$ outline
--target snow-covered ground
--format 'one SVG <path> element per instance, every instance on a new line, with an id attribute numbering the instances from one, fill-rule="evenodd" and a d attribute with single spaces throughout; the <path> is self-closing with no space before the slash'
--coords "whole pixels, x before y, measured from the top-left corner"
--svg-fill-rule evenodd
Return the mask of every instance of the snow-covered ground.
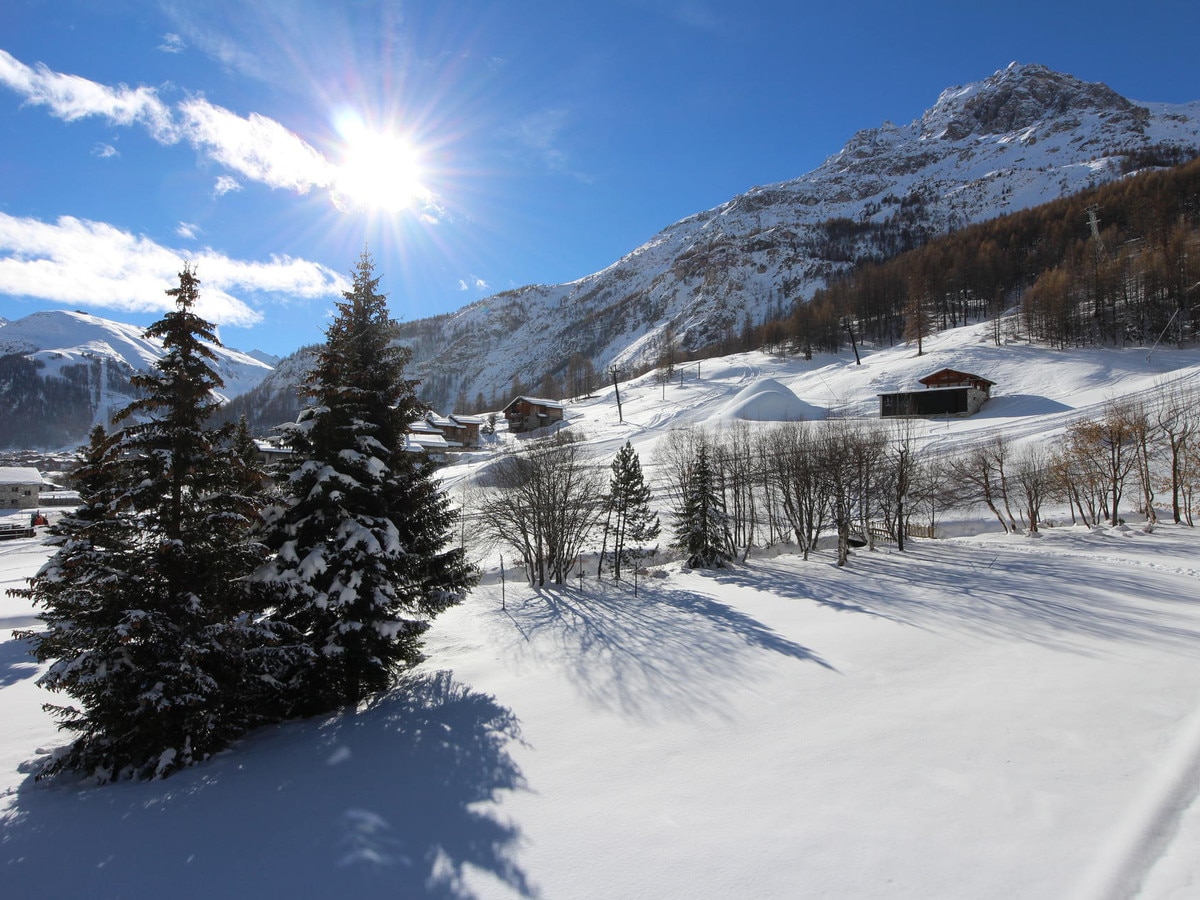
<path id="1" fill-rule="evenodd" d="M 402 687 L 358 711 L 292 723 L 258 733 L 213 760 L 160 782 L 89 787 L 34 783 L 26 773 L 39 750 L 63 743 L 40 704 L 54 698 L 34 686 L 37 669 L 16 640 L 0 641 L 0 889 L 5 897 L 327 896 L 763 898 L 1188 898 L 1200 895 L 1200 533 L 1167 524 L 1148 532 L 1133 524 L 1113 529 L 1050 528 L 1039 538 L 988 533 L 856 552 L 843 570 L 824 552 L 809 560 L 762 552 L 745 567 L 703 575 L 667 563 L 637 585 L 588 579 L 541 592 L 490 575 L 463 605 L 439 617 L 426 644 L 429 658 Z M 716 423 L 734 409 L 791 408 L 785 388 L 805 404 L 841 415 L 872 413 L 876 392 L 915 387 L 915 378 L 947 365 L 996 380 L 995 397 L 975 419 L 925 424 L 929 443 L 965 442 L 997 430 L 1043 440 L 1109 399 L 1179 377 L 1196 383 L 1200 355 L 1178 351 L 1050 352 L 990 344 L 982 327 L 939 336 L 918 360 L 910 347 L 811 363 L 752 354 L 707 362 L 664 389 L 651 378 L 622 387 L 623 423 L 609 395 L 569 408 L 605 463 L 630 438 L 648 463 L 665 429 L 686 422 Z M 0 543 L 0 591 L 32 573 L 49 552 L 35 540 Z M 26 602 L 0 596 L 0 637 L 36 622 Z M 755 382 L 777 398 L 751 403 Z"/>

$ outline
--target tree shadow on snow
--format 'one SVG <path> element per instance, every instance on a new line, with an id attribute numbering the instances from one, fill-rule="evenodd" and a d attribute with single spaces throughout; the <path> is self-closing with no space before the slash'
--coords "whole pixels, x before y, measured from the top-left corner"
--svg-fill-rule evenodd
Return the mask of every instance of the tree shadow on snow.
<path id="1" fill-rule="evenodd" d="M 813 602 L 840 612 L 850 612 L 894 620 L 894 615 L 878 607 L 872 608 L 864 605 L 853 596 L 824 591 L 814 591 L 808 579 L 798 578 L 794 568 L 781 569 L 755 560 L 751 569 L 733 567 L 713 572 L 712 577 L 720 583 L 767 593 L 777 597 Z M 823 558 L 814 552 L 808 564 L 815 565 Z M 799 561 L 798 557 L 792 557 L 793 564 Z"/>
<path id="2" fill-rule="evenodd" d="M 0 644 L 0 688 L 6 687 L 37 674 L 39 669 L 36 661 L 30 651 L 30 646 L 26 641 L 11 639 Z"/>
<path id="3" fill-rule="evenodd" d="M 1062 647 L 1083 639 L 1200 648 L 1194 607 L 1197 601 L 1189 585 L 1187 595 L 1172 595 L 1169 581 L 1147 585 L 1157 577 L 1148 566 L 1122 566 L 1104 557 L 1071 556 L 1068 564 L 1054 554 L 1020 547 L 985 550 L 944 542 L 916 542 L 904 554 L 886 549 L 856 552 L 847 567 L 840 569 L 819 556 L 808 563 L 764 561 L 755 565 L 755 579 L 774 585 L 772 591 L 841 610 L 852 610 L 925 628 L 952 629 L 1021 638 L 1044 645 Z"/>
<path id="4" fill-rule="evenodd" d="M 728 713 L 723 697 L 733 685 L 750 681 L 776 656 L 833 669 L 812 650 L 781 635 L 746 613 L 706 596 L 660 582 L 643 583 L 636 598 L 629 582 L 590 581 L 583 591 L 567 587 L 531 589 L 532 595 L 508 605 L 507 612 L 531 653 L 538 653 L 542 640 L 551 641 L 549 655 L 565 664 L 572 680 L 588 699 L 602 706 L 649 722 L 664 717 Z"/>
<path id="5" fill-rule="evenodd" d="M 0 871 L 12 896 L 159 896 L 207 898 L 229 896 L 465 898 L 475 896 L 467 875 L 505 885 L 508 894 L 534 898 L 538 892 L 516 860 L 521 832 L 489 806 L 504 792 L 527 789 L 507 746 L 520 738 L 517 718 L 493 699 L 455 682 L 448 672 L 416 673 L 401 687 L 363 709 L 264 730 L 212 760 L 162 781 L 83 788 L 76 784 L 24 784 L 0 825 Z"/>

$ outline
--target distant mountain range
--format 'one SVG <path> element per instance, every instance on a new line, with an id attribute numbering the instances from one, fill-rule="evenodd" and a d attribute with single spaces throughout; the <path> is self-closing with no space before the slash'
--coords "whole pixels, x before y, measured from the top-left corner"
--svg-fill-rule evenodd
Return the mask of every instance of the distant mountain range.
<path id="1" fill-rule="evenodd" d="M 65 447 L 80 444 L 93 424 L 108 424 L 113 413 L 128 404 L 133 397 L 128 378 L 136 372 L 150 369 L 163 353 L 160 342 L 141 336 L 144 329 L 76 311 L 48 311 L 0 324 L 0 449 Z M 229 400 L 255 387 L 273 370 L 271 365 L 249 354 L 214 346 L 217 357 L 215 367 L 225 383 L 220 399 Z"/>
<path id="2" fill-rule="evenodd" d="M 720 206 L 676 222 L 604 270 L 564 285 L 532 285 L 486 298 L 454 313 L 403 323 L 398 338 L 414 350 L 410 374 L 422 380 L 423 397 L 440 411 L 451 412 L 456 398 L 503 396 L 515 379 L 534 389 L 545 374 L 561 375 L 572 359 L 586 359 L 597 373 L 652 364 L 668 339 L 685 349 L 705 346 L 785 309 L 861 261 L 888 258 L 956 228 L 1038 205 L 1136 171 L 1177 164 L 1200 154 L 1200 101 L 1185 104 L 1135 103 L 1109 89 L 1041 66 L 1014 64 L 979 82 L 946 89 L 923 116 L 904 126 L 889 123 L 859 132 L 815 170 L 794 180 L 751 189 Z M 76 311 L 35 314 L 0 326 L 0 447 L 61 447 L 80 443 L 88 428 L 128 401 L 128 374 L 151 365 L 161 350 L 137 329 Z M 293 417 L 298 406 L 296 389 L 312 350 L 306 347 L 284 360 L 220 350 L 229 415 L 245 414 L 258 433 Z"/>
<path id="3" fill-rule="evenodd" d="M 492 296 L 450 314 L 404 323 L 401 338 L 414 349 L 413 374 L 423 380 L 425 399 L 444 409 L 457 397 L 493 396 L 517 379 L 532 387 L 547 373 L 562 373 L 574 353 L 590 359 L 596 371 L 653 363 L 669 334 L 685 348 L 709 345 L 742 326 L 811 296 L 827 279 L 862 260 L 886 258 L 950 230 L 1055 199 L 1140 169 L 1183 162 L 1200 152 L 1200 104 L 1134 103 L 1102 84 L 1088 83 L 1042 66 L 1013 64 L 980 82 L 946 89 L 928 111 L 907 126 L 888 123 L 858 133 L 818 168 L 794 180 L 751 189 L 720 206 L 675 223 L 602 271 L 566 284 L 530 286 Z"/>

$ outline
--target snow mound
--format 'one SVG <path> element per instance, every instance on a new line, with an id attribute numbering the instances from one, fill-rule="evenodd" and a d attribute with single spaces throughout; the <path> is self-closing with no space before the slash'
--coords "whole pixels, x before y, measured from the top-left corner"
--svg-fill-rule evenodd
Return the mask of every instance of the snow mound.
<path id="1" fill-rule="evenodd" d="M 761 422 L 777 422 L 820 419 L 825 417 L 825 410 L 803 401 L 789 388 L 772 378 L 762 378 L 742 390 L 729 401 L 718 415 L 719 420 L 727 421 L 736 419 Z"/>

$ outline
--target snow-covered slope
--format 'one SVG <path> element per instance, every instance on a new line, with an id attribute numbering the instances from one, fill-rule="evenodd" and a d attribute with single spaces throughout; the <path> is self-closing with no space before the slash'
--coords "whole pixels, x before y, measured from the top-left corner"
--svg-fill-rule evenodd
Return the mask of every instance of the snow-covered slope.
<path id="1" fill-rule="evenodd" d="M 1187 527 L 1046 528 L 1040 537 L 1001 534 L 981 516 L 979 534 L 857 552 L 844 569 L 824 550 L 809 559 L 755 552 L 748 565 L 708 574 L 658 564 L 637 586 L 589 577 L 560 588 L 531 589 L 487 559 L 485 583 L 433 624 L 423 663 L 396 688 L 359 708 L 259 731 L 213 759 L 163 781 L 104 786 L 34 782 L 32 760 L 68 741 L 41 704 L 61 700 L 35 686 L 40 668 L 7 630 L 36 626 L 35 608 L 13 596 L 0 609 L 0 862 L 7 896 L 478 898 L 482 900 L 594 897 L 723 900 L 730 897 L 970 900 L 1183 900 L 1200 884 L 1200 684 L 1195 667 L 1200 650 L 1200 533 Z M 621 384 L 624 422 L 610 393 L 568 408 L 569 427 L 586 435 L 600 467 L 629 439 L 637 447 L 661 502 L 653 448 L 671 428 L 694 423 L 720 428 L 740 408 L 753 429 L 770 413 L 791 414 L 790 394 L 818 414 L 875 415 L 875 391 L 916 386 L 916 378 L 947 365 L 996 380 L 995 397 L 972 419 L 922 422 L 927 446 L 960 445 L 1002 431 L 1023 440 L 1050 440 L 1074 418 L 1171 380 L 1200 386 L 1200 352 L 1154 349 L 1050 351 L 1009 338 L 996 346 L 985 323 L 944 332 L 924 345 L 865 350 L 861 367 L 848 355 L 803 360 L 751 353 L 700 363 L 666 386 L 649 377 Z M 0 594 L 36 571 L 50 549 L 31 540 L 0 543 Z M 479 458 L 446 471 L 453 494 L 482 467 Z"/>
<path id="2" fill-rule="evenodd" d="M 758 351 L 705 360 L 680 367 L 675 377 L 664 385 L 655 372 L 620 384 L 621 408 L 619 413 L 611 383 L 590 398 L 569 402 L 566 408 L 567 427 L 587 438 L 596 456 L 607 464 L 626 441 L 633 443 L 649 472 L 656 472 L 655 452 L 660 442 L 672 429 L 695 427 L 719 429 L 741 421 L 751 428 L 769 427 L 776 421 L 858 418 L 879 421 L 879 393 L 924 389 L 918 379 L 946 367 L 976 374 L 995 382 L 991 396 L 978 414 L 965 418 L 935 418 L 907 420 L 915 442 L 933 452 L 953 452 L 1002 434 L 1019 446 L 1028 441 L 1046 443 L 1058 438 L 1074 420 L 1102 416 L 1105 406 L 1117 398 L 1148 398 L 1167 384 L 1200 391 L 1200 350 L 1157 347 L 1047 349 L 1018 337 L 1018 319 L 1012 313 L 999 323 L 981 322 L 941 332 L 924 340 L 922 356 L 911 343 L 886 348 L 860 347 L 861 366 L 852 353 L 814 355 L 812 361 Z M 452 487 L 479 474 L 482 461 L 477 457 L 446 471 L 445 478 Z M 501 446 L 522 440 L 501 430 L 496 437 Z"/>
<path id="3" fill-rule="evenodd" d="M 807 296 L 857 254 L 885 253 L 899 248 L 879 245 L 873 226 L 891 222 L 893 243 L 902 225 L 915 239 L 1046 202 L 1121 175 L 1141 151 L 1194 155 L 1200 142 L 1200 102 L 1179 105 L 1132 103 L 1102 84 L 1087 83 L 1041 66 L 1014 64 L 977 83 L 947 89 L 922 117 L 902 127 L 889 123 L 859 132 L 816 170 L 791 181 L 754 188 L 720 206 L 675 223 L 606 269 L 569 284 L 527 287 L 488 298 L 447 316 L 410 323 L 402 329 L 415 351 L 415 373 L 436 388 L 430 400 L 444 406 L 460 391 L 470 397 L 508 387 L 514 374 L 532 385 L 546 372 L 560 371 L 574 352 L 592 359 L 597 370 L 655 359 L 668 324 L 686 347 L 714 342 L 774 308 Z"/>
<path id="4" fill-rule="evenodd" d="M 51 311 L 35 313 L 4 325 L 0 333 L 0 357 L 20 356 L 36 364 L 36 380 L 15 378 L 0 385 L 8 408 L 21 410 L 20 421 L 29 434 L 42 434 L 38 420 L 61 418 L 66 414 L 65 401 L 77 426 L 55 437 L 65 445 L 81 443 L 90 424 L 106 423 L 112 413 L 132 400 L 128 379 L 136 371 L 149 370 L 162 355 L 162 343 L 142 336 L 144 329 L 77 311 Z M 212 347 L 217 358 L 213 365 L 225 383 L 218 397 L 225 401 L 249 391 L 273 370 L 269 364 L 230 348 Z M 5 447 L 29 447 L 45 443 L 28 439 L 14 427 L 3 438 Z M 55 381 L 60 390 L 47 390 L 46 381 Z M 87 407 L 86 414 L 80 414 L 79 406 Z"/>

